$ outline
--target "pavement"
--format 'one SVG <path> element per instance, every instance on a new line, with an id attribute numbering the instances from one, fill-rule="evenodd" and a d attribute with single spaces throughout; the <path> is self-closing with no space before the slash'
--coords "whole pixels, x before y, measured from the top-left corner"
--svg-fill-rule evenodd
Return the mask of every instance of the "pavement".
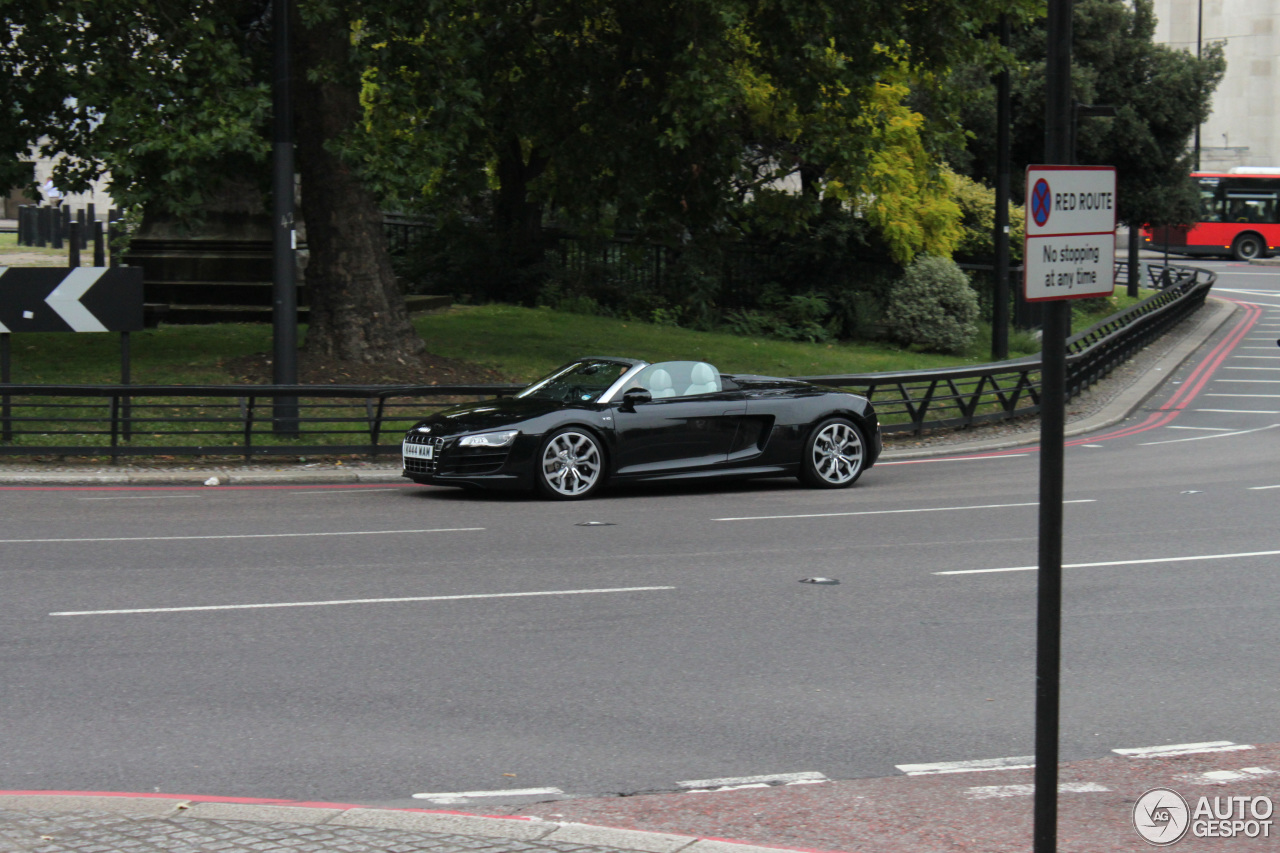
<path id="1" fill-rule="evenodd" d="M 506 808 L 509 814 L 480 815 L 448 810 L 374 808 L 362 805 L 149 793 L 0 791 L 0 853 L 186 853 L 288 850 L 300 853 L 386 851 L 497 853 L 540 851 L 567 853 L 749 853 L 777 849 L 847 851 L 1010 851 L 1031 849 L 1032 779 L 1026 756 L 929 769 L 902 768 L 903 776 L 848 780 L 771 778 L 709 781 L 705 790 L 562 800 Z M 1110 851 L 1141 849 L 1146 845 L 1135 827 L 1135 804 L 1153 787 L 1177 789 L 1192 809 L 1201 797 L 1251 805 L 1280 799 L 1280 745 L 1217 744 L 1168 745 L 1059 767 L 1059 850 Z M 114 485 L 215 486 L 402 482 L 397 462 L 279 465 L 143 465 L 100 468 L 70 465 L 0 464 L 0 487 Z M 1215 299 L 1071 406 L 1067 436 L 1099 430 L 1126 419 L 1238 309 Z M 883 455 L 886 460 L 989 452 L 1037 442 L 1039 429 L 1034 422 L 899 441 Z M 1193 829 L 1179 844 L 1179 850 L 1273 851 L 1280 835 L 1261 837 L 1264 822 L 1244 820 L 1229 838 L 1197 838 Z"/>

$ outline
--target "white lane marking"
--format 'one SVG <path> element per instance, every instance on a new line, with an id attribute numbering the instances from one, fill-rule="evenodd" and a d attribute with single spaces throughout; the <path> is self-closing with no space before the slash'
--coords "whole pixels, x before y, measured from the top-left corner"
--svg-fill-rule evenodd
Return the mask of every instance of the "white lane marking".
<path id="1" fill-rule="evenodd" d="M 655 586 L 647 587 L 611 588 L 454 595 L 290 602 L 151 608 L 51 612 L 49 616 L 78 616 L 140 614 L 286 608 L 319 607 L 359 604 L 403 603 L 554 596 L 673 590 L 675 586 Z"/>
<path id="2" fill-rule="evenodd" d="M 1280 384 L 1280 380 L 1260 379 L 1241 380 L 1231 379 L 1215 379 L 1215 383 L 1253 384 Z"/>
<path id="3" fill-rule="evenodd" d="M 976 786 L 968 788 L 965 793 L 970 799 L 977 800 L 997 798 L 1002 798 L 1033 795 L 1035 791 L 1035 786 L 1031 784 L 1015 784 L 1013 785 L 983 786 Z M 1058 793 L 1081 793 L 1110 792 L 1111 789 L 1095 783 L 1059 783 L 1058 788 Z"/>
<path id="4" fill-rule="evenodd" d="M 1257 779 L 1265 776 L 1275 775 L 1276 771 L 1265 767 L 1248 767 L 1237 770 L 1226 770 L 1212 771 L 1196 774 L 1181 774 L 1177 777 L 1186 783 L 1201 785 L 1219 785 L 1232 782 Z"/>
<path id="5" fill-rule="evenodd" d="M 1266 370 L 1271 371 L 1275 368 L 1267 367 L 1237 366 L 1236 365 L 1223 365 L 1224 369 L 1241 370 Z"/>
<path id="6" fill-rule="evenodd" d="M 1280 550 L 1209 555 L 1112 561 L 1068 564 L 1063 565 L 1063 569 L 1070 568 L 1113 567 L 1123 566 L 1234 559 L 1280 555 Z M 985 569 L 941 571 L 932 573 L 936 575 L 963 575 L 1016 572 L 1037 571 L 1039 566 L 1022 566 L 1016 567 Z"/>
<path id="7" fill-rule="evenodd" d="M 797 772 L 779 774 L 680 781 L 676 784 L 681 788 L 692 789 L 721 789 L 729 787 L 764 787 L 808 783 L 816 783 L 830 781 L 822 772 Z"/>
<path id="8" fill-rule="evenodd" d="M 389 487 L 385 488 L 367 488 L 345 489 L 334 489 L 295 491 L 288 492 L 288 494 L 299 495 L 315 495 L 338 494 L 383 492 L 390 491 L 402 491 L 401 487 Z"/>
<path id="9" fill-rule="evenodd" d="M 446 792 L 436 793 L 414 793 L 411 798 L 427 800 L 437 804 L 455 804 L 464 803 L 473 799 L 515 796 L 557 796 L 565 794 L 561 789 L 553 787 L 535 788 L 483 791 Z"/>
<path id="10" fill-rule="evenodd" d="M 1001 454 L 978 456 L 971 456 L 936 458 L 877 462 L 878 467 L 897 465 L 920 464 L 932 462 L 956 462 L 979 461 L 1024 457 L 1032 455 L 1028 453 L 1013 453 L 1011 454 Z"/>
<path id="11" fill-rule="evenodd" d="M 1242 399 L 1273 399 L 1280 398 L 1280 394 L 1238 394 L 1216 393 L 1209 393 L 1204 396 L 1208 397 Z"/>
<path id="12" fill-rule="evenodd" d="M 1229 741 L 1208 742 L 1165 745 L 1139 748 L 1113 749 L 1112 752 L 1122 756 L 1133 758 L 1158 758 L 1194 754 L 1238 751 L 1255 749 L 1254 745 L 1242 745 Z"/>
<path id="13" fill-rule="evenodd" d="M 1219 413 L 1242 414 L 1253 414 L 1280 415 L 1280 411 L 1274 410 L 1238 410 L 1207 408 L 1198 408 L 1193 411 L 1204 413 Z"/>
<path id="14" fill-rule="evenodd" d="M 1198 431 L 1221 432 L 1235 432 L 1236 430 L 1229 428 L 1198 427 L 1194 426 L 1171 425 L 1166 428 L 1169 429 L 1192 430 Z"/>
<path id="15" fill-rule="evenodd" d="M 1280 488 L 1280 485 L 1269 485 L 1267 486 L 1248 487 L 1251 490 L 1264 490 L 1275 489 Z"/>
<path id="16" fill-rule="evenodd" d="M 1272 355 L 1274 356 L 1256 356 L 1249 355 L 1245 356 L 1233 356 L 1238 359 L 1261 360 L 1280 360 L 1280 356 Z"/>
<path id="17" fill-rule="evenodd" d="M 1274 351 L 1277 345 L 1273 342 L 1270 346 L 1244 346 L 1236 347 L 1235 350 L 1263 350 Z"/>
<path id="18" fill-rule="evenodd" d="M 896 765 L 897 769 L 909 776 L 1004 770 L 1031 768 L 1035 766 L 1034 756 L 1020 756 L 977 760 Z"/>
<path id="19" fill-rule="evenodd" d="M 895 510 L 857 511 L 825 513 L 778 515 L 749 517 L 728 517 L 711 519 L 717 521 L 745 521 L 840 517 L 894 514 L 907 514 L 989 509 L 1030 507 L 1039 506 L 1039 502 L 1025 502 L 1004 504 L 903 509 Z M 1064 500 L 1064 504 L 1094 503 L 1097 499 Z"/>
<path id="20" fill-rule="evenodd" d="M 1209 435 L 1196 436 L 1180 439 L 1174 439 L 1141 443 L 1140 446 L 1149 446 L 1173 443 L 1177 443 L 1230 437 L 1249 434 L 1272 429 L 1280 425 L 1280 424 L 1274 424 L 1268 426 L 1247 430 L 1223 432 L 1219 432 Z"/>
<path id="21" fill-rule="evenodd" d="M 0 544 L 13 544 L 36 543 L 45 544 L 97 542 L 185 541 L 194 540 L 220 540 L 315 537 L 330 536 L 359 536 L 484 531 L 484 527 L 466 527 L 462 528 L 406 529 L 359 531 L 337 531 L 298 533 L 236 534 L 131 537 L 42 538 L 38 539 L 14 539 L 0 540 Z"/>
<path id="22" fill-rule="evenodd" d="M 152 495 L 148 496 L 123 496 L 77 498 L 77 500 L 84 501 L 107 501 L 130 500 L 155 500 L 178 499 L 198 499 L 200 495 Z"/>

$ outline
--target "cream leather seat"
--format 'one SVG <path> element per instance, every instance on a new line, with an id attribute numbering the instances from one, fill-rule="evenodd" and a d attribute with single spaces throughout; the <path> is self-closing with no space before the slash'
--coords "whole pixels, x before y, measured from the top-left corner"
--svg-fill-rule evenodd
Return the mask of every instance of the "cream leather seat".
<path id="1" fill-rule="evenodd" d="M 719 376 L 711 365 L 704 363 L 697 363 L 692 369 L 690 378 L 692 382 L 684 392 L 684 396 L 717 392 L 721 390 Z"/>

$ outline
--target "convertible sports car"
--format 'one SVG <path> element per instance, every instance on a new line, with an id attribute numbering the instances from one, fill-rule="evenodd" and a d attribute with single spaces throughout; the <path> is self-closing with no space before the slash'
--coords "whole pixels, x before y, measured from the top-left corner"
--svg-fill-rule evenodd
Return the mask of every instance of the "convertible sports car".
<path id="1" fill-rule="evenodd" d="M 804 484 L 819 488 L 850 487 L 875 461 L 882 448 L 877 415 L 868 399 L 793 380 L 747 375 L 724 375 L 705 362 L 677 361 L 654 363 L 619 357 L 586 357 L 565 365 L 511 397 L 456 406 L 427 417 L 407 432 L 402 445 L 403 476 L 421 484 L 534 489 L 553 499 L 582 499 L 594 494 L 608 482 L 726 477 L 798 477 Z"/>

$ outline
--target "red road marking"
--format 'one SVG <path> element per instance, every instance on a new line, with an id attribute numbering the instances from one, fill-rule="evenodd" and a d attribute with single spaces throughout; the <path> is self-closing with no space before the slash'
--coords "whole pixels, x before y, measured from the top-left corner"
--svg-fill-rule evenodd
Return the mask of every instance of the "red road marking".
<path id="1" fill-rule="evenodd" d="M 187 490 L 208 490 L 212 491 L 245 490 L 354 489 L 423 488 L 415 484 L 401 483 L 331 484 L 315 484 L 295 483 L 280 485 L 232 485 L 206 486 L 201 484 L 166 486 L 133 486 L 129 485 L 113 486 L 0 486 L 0 491 L 164 491 Z"/>

